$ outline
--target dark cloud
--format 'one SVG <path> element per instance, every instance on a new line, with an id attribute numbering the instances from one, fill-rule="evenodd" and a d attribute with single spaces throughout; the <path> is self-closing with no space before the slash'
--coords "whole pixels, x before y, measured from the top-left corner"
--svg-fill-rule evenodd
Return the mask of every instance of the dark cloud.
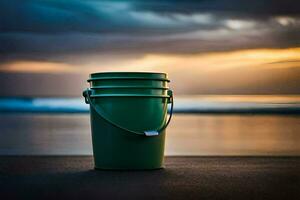
<path id="1" fill-rule="evenodd" d="M 0 5 L 0 62 L 7 62 L 20 59 L 24 60 L 47 60 L 74 63 L 90 55 L 107 53 L 116 54 L 172 53 L 193 53 L 251 48 L 264 48 L 269 47 L 276 48 L 300 46 L 300 1 L 281 1 L 277 0 L 253 1 L 240 0 L 174 1 L 94 1 L 72 0 L 63 1 L 57 0 L 48 0 L 44 1 L 34 0 L 1 0 Z M 67 59 L 71 55 L 76 55 L 76 59 Z"/>
<path id="2" fill-rule="evenodd" d="M 169 13 L 176 12 L 185 13 L 210 12 L 230 13 L 233 15 L 245 16 L 250 15 L 255 16 L 259 15 L 263 16 L 286 15 L 299 15 L 300 11 L 300 2 L 296 0 L 260 0 L 262 1 L 256 0 L 252 1 L 244 0 L 191 0 L 187 1 L 175 0 L 170 0 L 166 1 L 162 0 L 160 1 L 154 1 L 139 3 L 138 2 L 135 4 L 137 10 L 149 11 L 165 13 Z"/>
<path id="3" fill-rule="evenodd" d="M 44 33 L 73 32 L 99 32 L 103 33 L 107 32 L 133 30 L 141 28 L 153 28 L 158 27 L 161 29 L 167 29 L 179 27 L 183 27 L 187 28 L 191 24 L 186 21 L 183 23 L 178 22 L 178 18 L 174 17 L 174 14 L 188 15 L 206 13 L 213 13 L 216 17 L 214 23 L 217 23 L 217 19 L 221 19 L 225 17 L 231 18 L 235 17 L 240 18 L 246 17 L 252 19 L 260 16 L 267 17 L 285 15 L 289 16 L 293 15 L 300 16 L 300 2 L 296 0 L 288 0 L 284 1 L 278 0 L 266 0 L 262 1 L 256 0 L 250 2 L 246 0 L 228 0 L 184 1 L 123 1 L 65 0 L 67 1 L 51 0 L 42 1 L 36 0 L 2 0 L 0 3 L 1 12 L 0 27 L 1 32 L 40 32 Z M 209 28 L 212 24 L 207 24 Z"/>

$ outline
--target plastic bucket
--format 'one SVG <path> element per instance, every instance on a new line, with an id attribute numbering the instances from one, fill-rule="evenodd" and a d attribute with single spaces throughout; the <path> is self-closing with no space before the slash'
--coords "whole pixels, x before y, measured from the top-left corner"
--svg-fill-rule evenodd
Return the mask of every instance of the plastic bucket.
<path id="1" fill-rule="evenodd" d="M 173 98 L 172 91 L 168 89 L 167 84 L 169 81 L 166 74 L 162 73 L 147 73 L 125 72 L 115 72 L 111 73 L 99 73 L 91 74 L 89 81 L 92 86 L 83 92 L 86 103 L 90 104 L 90 113 L 93 147 L 94 161 L 96 169 L 116 169 L 120 170 L 125 169 L 129 170 L 140 169 L 155 169 L 163 167 L 164 149 L 166 129 L 170 121 L 173 107 Z M 171 103 L 171 112 L 168 120 L 167 117 L 168 103 Z"/>

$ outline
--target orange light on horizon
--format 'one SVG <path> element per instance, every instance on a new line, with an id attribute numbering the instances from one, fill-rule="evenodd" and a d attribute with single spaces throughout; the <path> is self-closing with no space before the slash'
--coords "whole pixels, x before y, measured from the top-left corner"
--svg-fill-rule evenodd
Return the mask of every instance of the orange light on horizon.
<path id="1" fill-rule="evenodd" d="M 279 68 L 300 67 L 300 48 L 293 48 L 289 49 L 260 49 L 244 50 L 225 52 L 219 52 L 196 54 L 182 55 L 160 54 L 152 54 L 146 55 L 142 58 L 134 61 L 121 68 L 133 68 L 145 70 L 157 70 L 164 69 L 168 71 L 180 71 L 188 69 L 198 70 L 210 72 L 219 71 L 237 68 Z"/>
<path id="2" fill-rule="evenodd" d="M 109 71 L 162 71 L 180 73 L 185 73 L 187 70 L 195 72 L 207 72 L 211 73 L 215 72 L 219 72 L 223 70 L 238 69 L 249 68 L 253 69 L 274 68 L 283 68 L 300 67 L 300 48 L 288 48 L 286 49 L 258 49 L 242 50 L 223 52 L 217 52 L 193 54 L 145 54 L 144 56 L 137 58 L 112 59 L 112 61 L 104 62 L 100 59 L 88 64 L 83 68 L 79 66 L 65 63 L 46 62 L 38 61 L 19 61 L 0 65 L 0 71 L 7 72 L 41 73 L 82 72 Z"/>
<path id="3" fill-rule="evenodd" d="M 63 63 L 50 62 L 34 61 L 19 61 L 15 62 L 9 63 L 3 65 L 0 67 L 0 71 L 7 72 L 13 72 L 32 73 L 50 73 L 69 72 L 73 72 L 75 69 L 71 65 Z"/>

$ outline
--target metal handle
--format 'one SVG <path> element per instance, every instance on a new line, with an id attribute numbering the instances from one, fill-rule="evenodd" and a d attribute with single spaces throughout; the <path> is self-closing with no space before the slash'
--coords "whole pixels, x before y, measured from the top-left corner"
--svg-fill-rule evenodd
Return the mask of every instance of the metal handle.
<path id="1" fill-rule="evenodd" d="M 152 130 L 141 132 L 131 130 L 117 124 L 104 116 L 103 115 L 96 106 L 91 99 L 90 94 L 91 96 L 91 91 L 88 87 L 83 93 L 83 95 L 85 98 L 85 103 L 91 105 L 100 117 L 114 126 L 125 131 L 139 135 L 154 136 L 159 135 L 159 133 L 165 129 L 169 124 L 171 120 L 173 112 L 173 92 L 170 90 L 168 90 L 168 94 L 170 97 L 168 101 L 168 103 L 171 103 L 170 111 L 170 115 L 167 121 L 162 127 L 157 130 Z"/>

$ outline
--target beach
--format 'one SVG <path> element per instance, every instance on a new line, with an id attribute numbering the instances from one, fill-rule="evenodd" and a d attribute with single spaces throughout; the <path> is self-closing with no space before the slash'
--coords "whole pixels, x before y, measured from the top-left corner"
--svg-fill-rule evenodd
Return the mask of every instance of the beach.
<path id="1" fill-rule="evenodd" d="M 166 157 L 164 169 L 145 171 L 99 171 L 93 170 L 93 161 L 91 156 L 4 156 L 0 156 L 0 189 L 1 197 L 7 199 L 245 199 L 265 199 L 288 199 L 293 200 L 299 199 L 300 193 L 299 187 L 300 183 L 300 157 L 211 157 L 207 156 L 201 157 Z"/>

